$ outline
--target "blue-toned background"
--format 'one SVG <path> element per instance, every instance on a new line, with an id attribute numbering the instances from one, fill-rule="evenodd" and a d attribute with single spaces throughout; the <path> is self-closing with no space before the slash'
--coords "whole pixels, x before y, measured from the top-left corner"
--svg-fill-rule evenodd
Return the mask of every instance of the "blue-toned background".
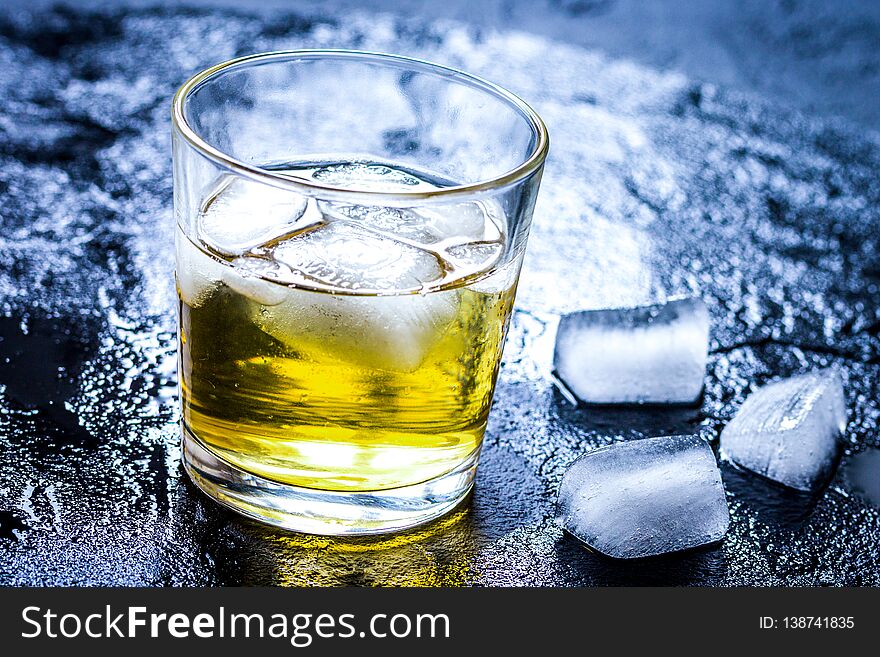
<path id="1" fill-rule="evenodd" d="M 880 495 L 877 490 L 880 398 L 880 108 L 880 9 L 869 3 L 788 2 L 629 2 L 606 0 L 334 2 L 191 3 L 80 3 L 75 10 L 40 2 L 0 3 L 0 307 L 0 584 L 130 584 L 601 585 L 605 584 L 790 585 L 880 585 Z M 181 473 L 177 443 L 169 114 L 169 96 L 186 77 L 210 64 L 252 51 L 316 46 L 370 49 L 414 55 L 478 73 L 521 93 L 546 118 L 552 144 L 476 489 L 468 505 L 429 527 L 383 539 L 336 540 L 292 535 L 240 520 L 201 497 Z M 624 565 L 592 555 L 561 531 L 552 520 L 554 492 L 567 465 L 580 453 L 618 439 L 687 431 L 713 440 L 750 391 L 769 379 L 833 364 L 843 370 L 850 409 L 847 453 L 835 481 L 816 499 L 803 498 L 723 467 L 733 525 L 724 543 L 697 551 Z M 699 289 L 712 311 L 713 335 L 704 403 L 700 409 L 641 412 L 575 410 L 553 387 L 550 376 L 555 321 L 562 312 L 640 300 L 657 288 L 670 292 Z"/>

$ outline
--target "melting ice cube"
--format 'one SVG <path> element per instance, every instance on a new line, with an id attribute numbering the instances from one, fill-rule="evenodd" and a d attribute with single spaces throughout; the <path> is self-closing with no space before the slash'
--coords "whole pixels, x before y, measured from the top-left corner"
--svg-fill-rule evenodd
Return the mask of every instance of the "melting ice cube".
<path id="1" fill-rule="evenodd" d="M 423 246 L 430 247 L 440 242 L 453 248 L 473 242 L 501 244 L 501 231 L 496 222 L 500 222 L 500 210 L 494 208 L 490 211 L 489 204 L 470 202 L 411 208 L 403 208 L 363 205 L 355 205 L 332 202 L 320 202 L 319 206 L 326 220 L 351 222 L 393 238 L 402 238 Z"/>
<path id="2" fill-rule="evenodd" d="M 586 544 L 602 553 L 615 558 L 640 558 L 699 546 L 721 540 L 728 530 L 729 515 L 719 469 L 709 444 L 696 436 L 670 436 L 621 442 L 587 453 L 576 460 L 564 476 L 558 498 L 558 514 L 564 528 Z"/>
<path id="3" fill-rule="evenodd" d="M 475 242 L 466 244 L 457 245 L 447 248 L 444 252 L 444 258 L 455 267 L 455 271 L 464 275 L 473 272 L 485 271 L 499 260 L 503 251 L 503 245 L 499 242 Z"/>
<path id="4" fill-rule="evenodd" d="M 554 361 L 556 374 L 572 393 L 584 402 L 601 404 L 650 403 L 693 403 L 701 394 L 708 350 L 709 316 L 705 304 L 698 298 L 684 298 L 657 305 L 632 308 L 580 311 L 562 317 L 557 334 Z"/>
<path id="5" fill-rule="evenodd" d="M 389 207 L 361 205 L 350 205 L 328 202 L 321 202 L 319 206 L 327 219 L 332 220 L 353 222 L 370 229 L 375 230 L 396 237 L 407 239 L 425 245 L 431 245 L 443 239 L 443 235 L 432 228 L 421 215 L 410 209 Z"/>
<path id="6" fill-rule="evenodd" d="M 223 283 L 259 304 L 272 305 L 279 303 L 286 298 L 286 288 L 261 278 L 273 273 L 277 266 L 268 261 L 252 257 L 239 257 L 231 263 L 221 261 L 201 250 L 178 231 L 176 250 L 177 263 L 176 274 L 179 292 L 184 302 L 193 307 L 197 307 L 210 296 L 217 286 Z"/>
<path id="7" fill-rule="evenodd" d="M 323 166 L 316 169 L 312 172 L 312 178 L 328 185 L 356 190 L 362 190 L 392 192 L 427 187 L 431 189 L 436 189 L 436 187 L 404 171 L 379 164 L 364 162 L 351 162 Z"/>
<path id="8" fill-rule="evenodd" d="M 444 272 L 436 256 L 424 250 L 369 232 L 354 225 L 331 223 L 325 227 L 313 230 L 285 241 L 275 247 L 272 256 L 275 260 L 304 275 L 313 282 L 332 288 L 359 291 L 397 291 L 422 288 L 442 278 Z"/>
<path id="9" fill-rule="evenodd" d="M 500 232 L 492 215 L 498 212 L 494 207 L 490 210 L 490 205 L 474 202 L 430 205 L 419 208 L 418 212 L 426 223 L 438 234 L 455 243 L 462 243 L 474 241 L 494 241 L 500 239 Z"/>
<path id="10" fill-rule="evenodd" d="M 432 347 L 441 339 L 458 312 L 459 296 L 456 290 L 401 295 L 405 289 L 418 290 L 442 277 L 444 272 L 436 256 L 426 251 L 365 230 L 356 225 L 332 223 L 281 243 L 271 252 L 274 261 L 288 267 L 293 285 L 325 286 L 330 293 L 291 288 L 282 303 L 263 309 L 255 319 L 266 332 L 294 349 L 299 344 L 307 343 L 363 366 L 389 370 L 410 371 L 418 367 Z M 371 291 L 392 293 L 387 296 L 363 293 Z M 340 290 L 357 292 L 361 294 L 340 294 Z M 284 280 L 283 274 L 277 272 L 274 277 Z"/>
<path id="11" fill-rule="evenodd" d="M 305 290 L 291 289 L 282 303 L 263 309 L 255 316 L 255 320 L 265 332 L 293 348 L 305 344 L 322 349 L 344 360 L 368 367 L 394 371 L 412 371 L 420 365 L 432 347 L 438 343 L 456 317 L 459 306 L 458 292 L 454 290 L 430 293 L 425 295 L 371 296 L 337 295 Z"/>
<path id="12" fill-rule="evenodd" d="M 184 302 L 191 306 L 198 306 L 222 281 L 224 266 L 221 262 L 211 257 L 202 251 L 191 242 L 178 230 L 176 234 L 176 277 L 179 292 Z"/>
<path id="13" fill-rule="evenodd" d="M 256 303 L 268 306 L 277 305 L 287 298 L 287 288 L 282 285 L 267 281 L 266 278 L 275 279 L 283 278 L 287 273 L 286 268 L 279 264 L 267 259 L 245 256 L 233 260 L 230 267 L 226 268 L 223 273 L 223 282 L 239 293 L 249 298 Z"/>
<path id="14" fill-rule="evenodd" d="M 213 196 L 199 216 L 198 231 L 200 239 L 212 250 L 225 255 L 239 255 L 273 240 L 299 231 L 319 223 L 321 219 L 320 215 L 304 197 L 293 192 L 246 180 L 241 177 L 221 182 L 221 192 Z"/>
<path id="15" fill-rule="evenodd" d="M 724 456 L 743 467 L 789 487 L 808 492 L 816 491 L 828 481 L 836 467 L 840 451 L 840 440 L 846 428 L 847 418 L 846 405 L 842 383 L 836 371 L 828 369 L 790 378 L 766 385 L 749 396 L 731 422 L 726 426 L 721 435 L 721 449 Z"/>

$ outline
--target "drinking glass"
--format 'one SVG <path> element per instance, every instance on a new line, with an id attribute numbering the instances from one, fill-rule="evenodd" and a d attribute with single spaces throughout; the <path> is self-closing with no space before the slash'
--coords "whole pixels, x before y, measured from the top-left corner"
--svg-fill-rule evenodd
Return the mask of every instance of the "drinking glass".
<path id="1" fill-rule="evenodd" d="M 176 277 L 179 300 L 179 363 L 184 467 L 197 486 L 215 500 L 247 516 L 288 529 L 317 534 L 368 534 L 404 529 L 433 519 L 455 507 L 472 488 L 548 143 L 545 124 L 527 104 L 501 87 L 457 70 L 401 56 L 353 51 L 302 50 L 251 55 L 214 66 L 185 82 L 173 100 L 174 205 L 176 221 Z"/>

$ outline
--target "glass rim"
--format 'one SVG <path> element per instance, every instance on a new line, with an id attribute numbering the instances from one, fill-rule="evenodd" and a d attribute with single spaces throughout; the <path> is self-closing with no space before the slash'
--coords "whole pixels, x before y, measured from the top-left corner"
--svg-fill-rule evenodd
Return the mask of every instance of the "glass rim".
<path id="1" fill-rule="evenodd" d="M 549 150 L 549 135 L 543 120 L 528 103 L 506 89 L 485 79 L 454 68 L 407 56 L 369 51 L 342 49 L 292 49 L 252 54 L 221 62 L 190 77 L 176 92 L 172 101 L 172 123 L 177 132 L 199 153 L 234 173 L 272 186 L 309 194 L 321 194 L 327 197 L 357 197 L 386 202 L 442 200 L 478 195 L 508 187 L 524 179 L 541 168 Z M 529 155 L 516 167 L 504 173 L 485 180 L 426 191 L 393 191 L 354 190 L 285 175 L 280 172 L 250 164 L 233 157 L 208 143 L 189 125 L 184 114 L 184 102 L 196 89 L 223 73 L 260 62 L 297 59 L 347 59 L 372 61 L 429 72 L 478 89 L 494 96 L 513 108 L 526 120 L 536 137 L 536 143 Z"/>

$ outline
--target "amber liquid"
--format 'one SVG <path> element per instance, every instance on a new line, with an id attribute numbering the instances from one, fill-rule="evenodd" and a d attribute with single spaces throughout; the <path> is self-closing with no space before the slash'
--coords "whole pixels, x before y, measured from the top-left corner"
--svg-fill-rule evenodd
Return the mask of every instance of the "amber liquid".
<path id="1" fill-rule="evenodd" d="M 182 412 L 186 431 L 219 458 L 260 477 L 301 487 L 339 491 L 385 490 L 425 482 L 454 470 L 478 452 L 485 428 L 514 296 L 516 263 L 496 268 L 504 244 L 503 212 L 482 203 L 460 203 L 425 211 L 325 204 L 237 179 L 222 178 L 204 201 L 193 238 L 178 229 L 177 244 Z M 388 166 L 342 164 L 284 169 L 287 174 L 339 184 L 349 181 L 385 189 L 436 189 L 440 183 Z"/>
<path id="2" fill-rule="evenodd" d="M 264 306 L 221 283 L 195 306 L 180 301 L 180 341 L 183 418 L 186 428 L 219 457 L 249 472 L 284 483 L 325 490 L 358 491 L 387 489 L 427 481 L 453 469 L 477 451 L 484 433 L 514 295 L 513 285 L 504 291 L 486 292 L 466 287 L 394 298 L 337 296 L 318 291 L 296 290 L 280 305 Z M 393 320 L 394 312 L 411 318 L 423 304 L 430 304 L 430 320 L 418 328 L 418 341 L 431 343 L 426 352 L 415 349 L 391 325 L 384 339 L 354 322 L 336 322 L 340 314 L 369 313 L 369 304 L 393 304 L 381 311 Z"/>

